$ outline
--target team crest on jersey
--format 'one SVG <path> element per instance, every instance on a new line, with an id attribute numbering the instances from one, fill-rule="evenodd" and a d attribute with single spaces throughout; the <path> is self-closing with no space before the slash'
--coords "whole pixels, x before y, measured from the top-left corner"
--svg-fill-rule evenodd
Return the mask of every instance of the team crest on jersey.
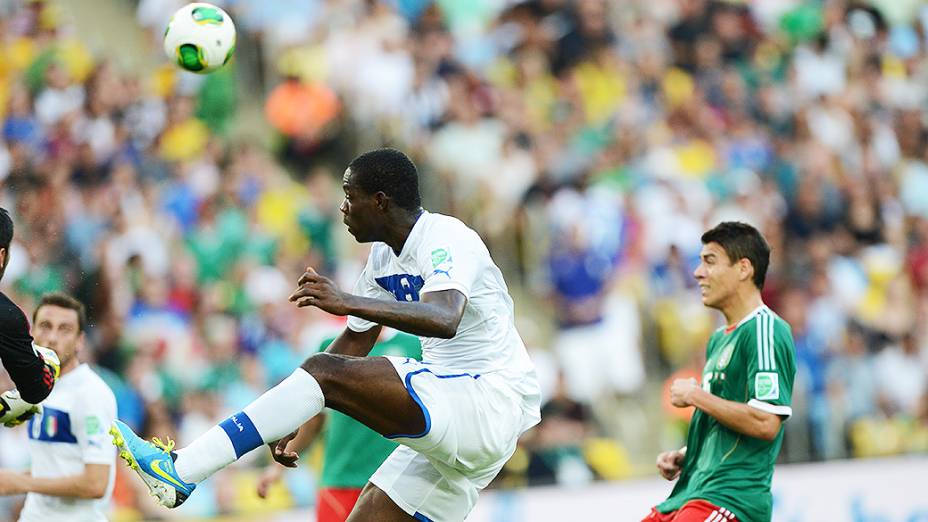
<path id="1" fill-rule="evenodd" d="M 48 437 L 53 438 L 57 434 L 58 428 L 57 418 L 53 416 L 47 416 L 45 419 L 45 431 Z"/>
<path id="2" fill-rule="evenodd" d="M 721 370 L 727 367 L 731 360 L 733 354 L 734 348 L 734 344 L 729 342 L 722 350 L 717 361 L 716 366 L 717 370 Z"/>

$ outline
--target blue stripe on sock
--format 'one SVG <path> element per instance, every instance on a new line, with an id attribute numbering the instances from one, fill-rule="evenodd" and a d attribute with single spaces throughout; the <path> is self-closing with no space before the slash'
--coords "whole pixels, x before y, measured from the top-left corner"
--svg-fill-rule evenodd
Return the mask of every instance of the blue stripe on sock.
<path id="1" fill-rule="evenodd" d="M 234 447 L 236 454 L 236 458 L 240 458 L 245 454 L 258 447 L 264 444 L 263 440 L 249 417 L 243 412 L 238 412 L 222 422 L 219 426 L 224 430 L 231 441 Z"/>
<path id="2" fill-rule="evenodd" d="M 433 522 L 431 519 L 419 512 L 415 512 L 414 519 L 418 521 L 427 522 Z"/>

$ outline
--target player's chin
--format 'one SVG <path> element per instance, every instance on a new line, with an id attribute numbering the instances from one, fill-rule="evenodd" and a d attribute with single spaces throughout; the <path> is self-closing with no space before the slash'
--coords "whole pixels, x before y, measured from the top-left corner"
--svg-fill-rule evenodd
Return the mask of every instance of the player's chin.
<path id="1" fill-rule="evenodd" d="M 357 232 L 353 229 L 352 229 L 350 225 L 346 225 L 347 231 L 355 240 L 355 241 L 359 243 L 363 243 Z"/>
<path id="2" fill-rule="evenodd" d="M 354 238 L 360 242 L 359 233 L 359 231 L 351 224 L 346 221 L 343 221 L 348 233 L 354 237 Z"/>
<path id="3" fill-rule="evenodd" d="M 349 226 L 348 231 L 354 238 L 356 242 L 361 243 L 368 243 L 374 241 L 369 235 L 357 230 L 353 229 Z"/>

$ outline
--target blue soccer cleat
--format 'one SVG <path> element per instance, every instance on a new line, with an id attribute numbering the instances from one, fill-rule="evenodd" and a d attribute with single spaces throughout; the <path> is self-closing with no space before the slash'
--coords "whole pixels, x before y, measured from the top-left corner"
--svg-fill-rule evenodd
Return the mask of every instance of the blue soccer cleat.
<path id="1" fill-rule="evenodd" d="M 119 449 L 119 455 L 142 479 L 148 487 L 152 496 L 163 506 L 173 508 L 180 506 L 195 489 L 196 484 L 184 482 L 177 473 L 174 466 L 176 455 L 173 451 L 174 441 L 168 440 L 166 444 L 156 437 L 150 442 L 139 437 L 123 422 L 116 420 L 108 432 L 113 438 L 113 444 Z"/>

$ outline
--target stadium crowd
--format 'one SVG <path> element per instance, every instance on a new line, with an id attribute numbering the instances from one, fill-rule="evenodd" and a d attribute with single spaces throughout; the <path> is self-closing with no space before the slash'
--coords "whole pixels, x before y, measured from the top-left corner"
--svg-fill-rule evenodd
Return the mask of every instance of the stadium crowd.
<path id="1" fill-rule="evenodd" d="M 315 310 L 297 310 L 285 300 L 304 266 L 313 265 L 350 289 L 367 253 L 344 233 L 339 214 L 341 169 L 359 150 L 389 144 L 410 152 L 418 161 L 430 209 L 458 215 L 482 234 L 514 289 L 522 332 L 542 375 L 547 402 L 543 419 L 498 481 L 501 486 L 580 483 L 652 472 L 655 450 L 679 444 L 687 418 L 657 399 L 672 376 L 701 373 L 704 342 L 721 318 L 701 305 L 693 278 L 702 231 L 725 219 L 758 225 L 774 248 L 764 299 L 793 326 L 799 367 L 783 457 L 787 462 L 928 451 L 928 73 L 928 9 L 910 1 L 545 0 L 394 0 L 239 0 L 223 2 L 239 26 L 236 65 L 206 78 L 182 76 L 169 66 L 130 74 L 77 40 L 53 1 L 0 1 L 0 205 L 11 210 L 18 229 L 6 278 L 10 295 L 27 310 L 44 291 L 67 290 L 87 304 L 92 327 L 89 354 L 117 395 L 120 418 L 149 435 L 174 436 L 184 443 L 289 374 L 340 322 Z M 264 504 L 242 494 L 261 455 L 212 480 L 179 512 L 198 515 L 261 509 Z M 153 54 L 166 19 L 183 1 L 140 0 L 137 23 L 151 31 Z M 253 130 L 235 131 L 238 113 L 247 104 L 260 104 L 275 140 L 269 149 Z M 287 488 L 268 505 L 305 504 L 313 495 L 310 475 L 291 472 Z M 22 430 L 1 431 L 0 465 L 21 466 Z M 126 512 L 147 508 L 129 481 L 118 481 L 116 500 Z"/>

